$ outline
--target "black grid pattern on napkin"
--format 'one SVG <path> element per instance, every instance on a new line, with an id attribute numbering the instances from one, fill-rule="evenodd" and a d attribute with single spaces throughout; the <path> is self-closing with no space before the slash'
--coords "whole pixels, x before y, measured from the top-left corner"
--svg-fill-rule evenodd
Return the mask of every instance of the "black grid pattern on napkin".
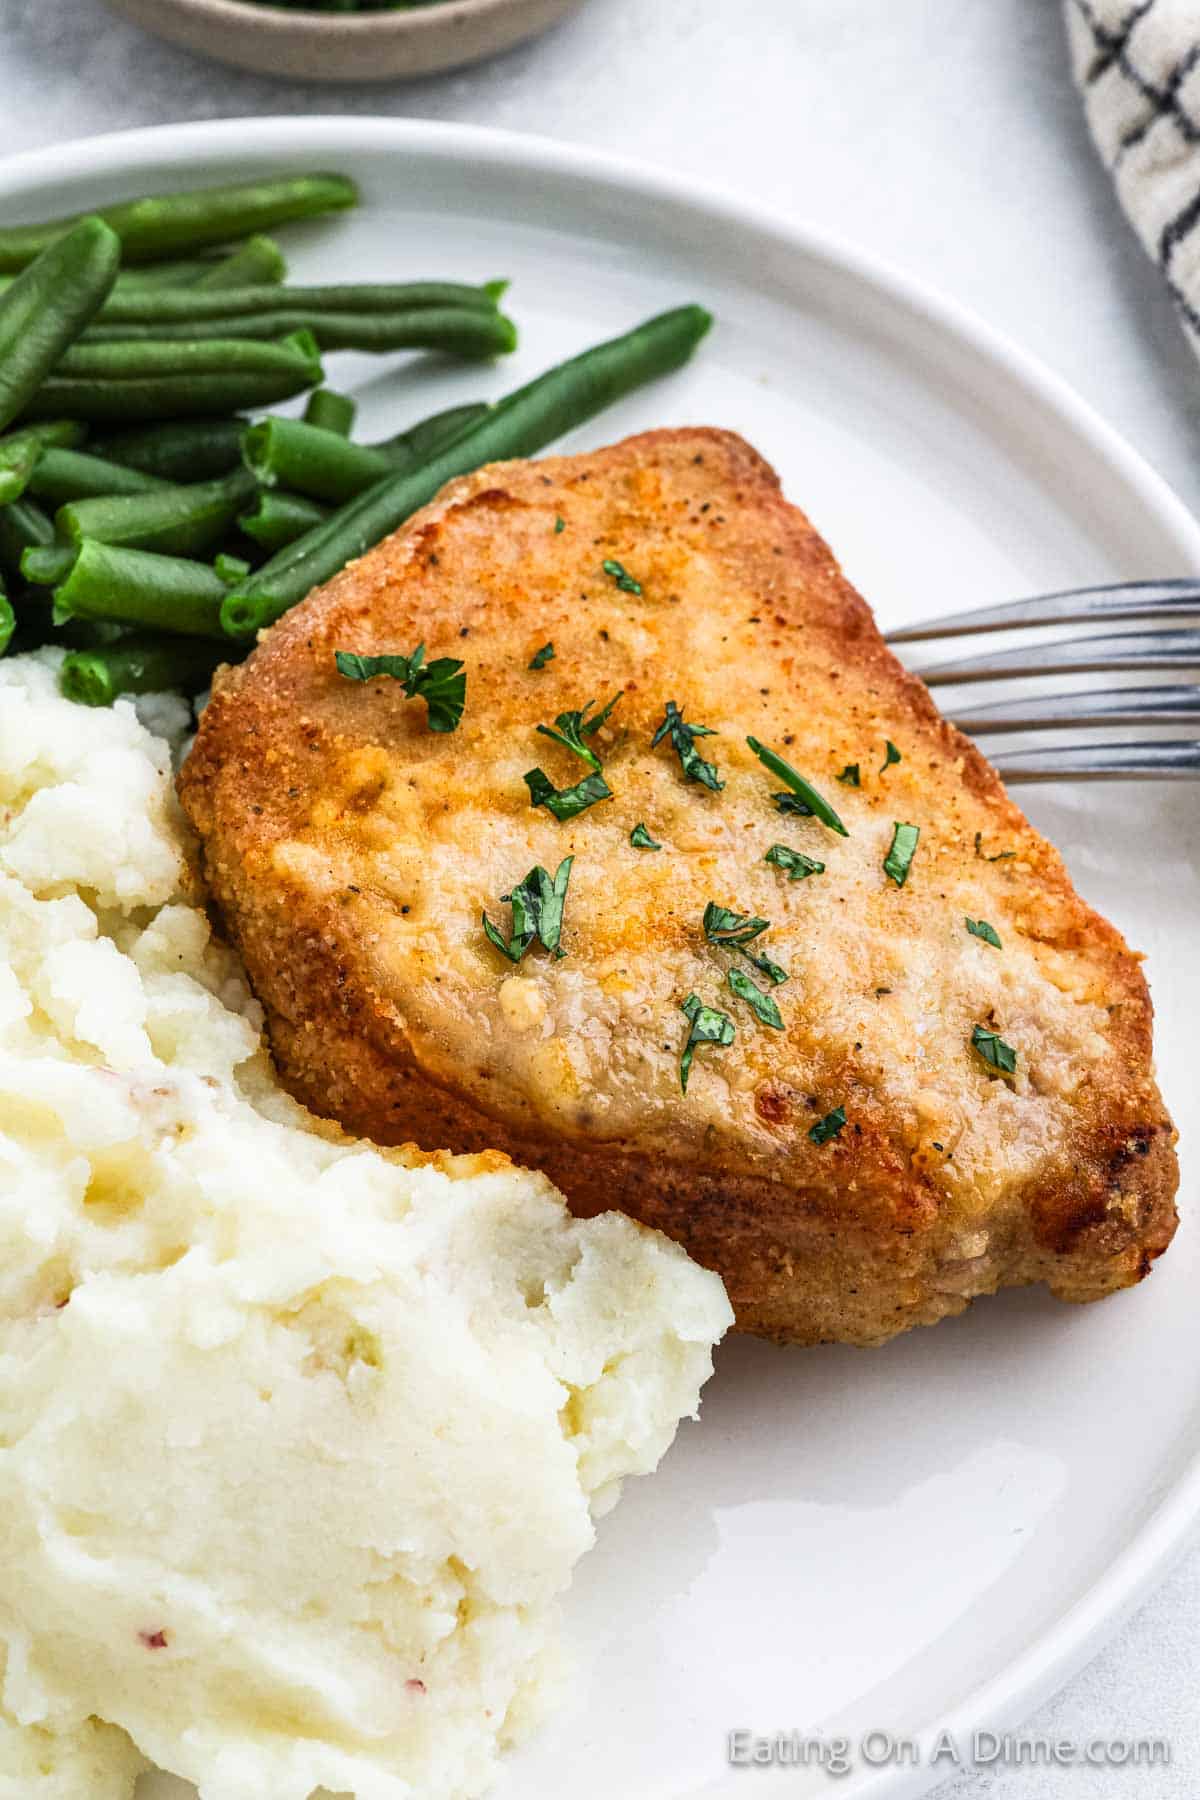
<path id="1" fill-rule="evenodd" d="M 1186 194 L 1147 245 L 1152 250 L 1188 327 L 1200 338 L 1200 294 L 1193 279 L 1190 294 L 1176 275 L 1175 260 L 1200 226 L 1200 117 L 1188 104 L 1186 90 L 1189 79 L 1200 66 L 1200 6 L 1187 5 L 1188 20 L 1179 0 L 1068 0 L 1090 39 L 1089 53 L 1076 61 L 1079 80 L 1089 104 L 1119 105 L 1132 117 L 1114 146 L 1100 145 L 1113 175 L 1119 174 L 1130 155 L 1144 145 L 1152 133 L 1169 134 L 1178 157 L 1165 154 L 1160 140 L 1155 147 L 1160 166 L 1173 168 L 1195 151 L 1193 178 Z M 1121 96 L 1099 96 L 1102 83 L 1121 83 Z M 1132 218 L 1146 241 L 1147 235 L 1142 219 Z M 1162 45 L 1170 42 L 1171 56 L 1164 62 Z"/>

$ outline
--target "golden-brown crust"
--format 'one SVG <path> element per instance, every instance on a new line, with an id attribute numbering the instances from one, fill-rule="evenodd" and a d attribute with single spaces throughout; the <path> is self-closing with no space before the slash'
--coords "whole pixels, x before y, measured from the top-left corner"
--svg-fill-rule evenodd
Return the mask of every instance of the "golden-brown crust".
<path id="1" fill-rule="evenodd" d="M 179 789 L 202 840 L 210 889 L 267 1011 L 274 1053 L 287 1084 L 312 1107 L 379 1141 L 504 1151 L 546 1170 L 581 1212 L 618 1206 L 675 1237 L 725 1277 L 742 1328 L 789 1340 L 875 1342 L 1006 1283 L 1045 1280 L 1066 1299 L 1089 1299 L 1141 1279 L 1175 1228 L 1173 1132 L 1151 1076 L 1151 1005 L 1136 956 L 1074 892 L 1058 854 L 1032 830 L 980 752 L 941 717 L 924 685 L 897 662 L 824 544 L 755 451 L 727 432 L 653 432 L 589 456 L 496 466 L 452 484 L 410 524 L 287 616 L 243 666 L 220 676 Z M 623 687 L 625 696 L 597 741 L 616 798 L 563 825 L 530 808 L 521 773 L 539 761 L 562 787 L 585 772 L 532 726 Z M 437 737 L 395 682 L 347 683 L 333 671 L 333 649 L 408 651 L 419 640 L 468 661 L 468 709 L 458 733 Z M 562 963 L 530 954 L 517 973 L 484 943 L 477 920 L 536 861 L 552 867 L 574 853 Z M 790 969 L 781 1035 L 756 1024 L 723 985 L 730 957 L 705 945 L 697 924 L 706 897 L 772 919 L 762 947 Z M 744 744 L 748 730 L 776 747 L 837 801 L 851 837 L 771 811 L 771 783 Z M 727 784 L 719 796 L 682 781 L 677 758 L 648 744 L 668 697 L 721 735 L 701 742 Z M 738 1017 L 734 1051 L 700 1051 L 687 1099 L 677 1089 L 681 1001 L 692 988 Z M 1000 1028 L 1019 1048 L 1016 1080 L 995 1080 L 969 1047 L 972 1021 Z M 900 891 L 879 868 L 895 818 L 922 824 L 911 881 Z M 823 857 L 826 874 L 792 885 L 761 860 L 776 839 Z M 808 1127 L 840 1101 L 851 1119 L 842 1137 L 816 1147 Z M 1003 953 L 966 936 L 966 912 L 998 925 Z M 666 852 L 631 851 L 627 831 L 643 816 Z M 602 572 L 608 557 L 625 563 L 644 591 L 629 594 Z M 845 763 L 862 765 L 859 789 L 834 785 Z M 539 674 L 528 663 L 548 638 L 557 655 Z M 885 737 L 902 745 L 903 763 L 881 768 Z"/>

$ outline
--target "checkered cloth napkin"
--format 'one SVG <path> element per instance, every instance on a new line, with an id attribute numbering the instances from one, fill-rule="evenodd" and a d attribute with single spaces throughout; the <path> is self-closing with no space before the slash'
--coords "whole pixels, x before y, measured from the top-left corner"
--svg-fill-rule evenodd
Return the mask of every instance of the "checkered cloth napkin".
<path id="1" fill-rule="evenodd" d="M 1074 69 L 1096 145 L 1113 178 L 1123 207 L 1148 252 L 1160 265 L 1194 347 L 1200 353 L 1200 0 L 1065 0 Z"/>

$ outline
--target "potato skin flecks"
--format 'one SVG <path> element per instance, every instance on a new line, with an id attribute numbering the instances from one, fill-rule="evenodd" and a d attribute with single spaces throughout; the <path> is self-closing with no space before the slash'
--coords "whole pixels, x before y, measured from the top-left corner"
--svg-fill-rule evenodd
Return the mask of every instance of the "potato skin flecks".
<path id="1" fill-rule="evenodd" d="M 786 1341 L 875 1343 L 1003 1285 L 1045 1280 L 1065 1300 L 1089 1300 L 1140 1280 L 1176 1225 L 1174 1133 L 1151 1074 L 1151 1004 L 1136 955 L 1074 891 L 1057 852 L 1031 828 L 979 751 L 940 717 L 924 685 L 900 666 L 825 545 L 755 451 L 733 434 L 702 429 L 648 433 L 594 454 L 493 466 L 449 485 L 419 516 L 284 618 L 243 666 L 220 675 L 180 782 L 213 896 L 265 1006 L 281 1075 L 306 1104 L 379 1141 L 500 1149 L 547 1171 L 582 1214 L 617 1206 L 666 1231 L 724 1276 L 742 1328 Z M 334 650 L 409 652 L 419 641 L 468 665 L 467 707 L 458 732 L 434 736 L 396 682 L 347 683 L 335 673 Z M 595 744 L 613 795 L 564 824 L 530 805 L 523 774 L 538 765 L 562 788 L 587 770 L 534 727 L 624 689 Z M 537 863 L 551 870 L 574 855 L 559 961 L 534 947 L 515 971 L 482 937 L 483 910 L 509 934 L 504 895 Z M 765 1029 L 726 984 L 733 953 L 706 943 L 700 920 L 708 900 L 771 921 L 755 946 L 790 973 L 773 991 L 785 1029 Z M 835 806 L 850 836 L 774 808 L 775 781 L 746 745 L 749 734 L 776 750 Z M 698 1047 L 686 1097 L 680 1093 L 681 1003 L 693 992 L 736 1020 L 734 1044 Z M 724 788 L 687 781 L 669 741 L 650 749 L 668 699 L 717 734 L 696 740 Z M 897 819 L 920 825 L 920 841 L 903 889 L 882 868 Z M 1004 1080 L 971 1046 L 976 1024 L 1014 1046 L 1018 1067 Z M 824 862 L 825 871 L 796 882 L 763 859 L 777 842 Z M 836 1138 L 814 1144 L 810 1127 L 841 1105 L 848 1123 Z M 642 820 L 664 851 L 641 855 L 627 839 Z M 1002 951 L 966 932 L 965 916 L 991 921 Z M 553 640 L 555 660 L 530 672 L 530 646 Z M 609 579 L 606 560 L 630 571 L 640 594 Z M 836 781 L 857 763 L 861 786 Z"/>

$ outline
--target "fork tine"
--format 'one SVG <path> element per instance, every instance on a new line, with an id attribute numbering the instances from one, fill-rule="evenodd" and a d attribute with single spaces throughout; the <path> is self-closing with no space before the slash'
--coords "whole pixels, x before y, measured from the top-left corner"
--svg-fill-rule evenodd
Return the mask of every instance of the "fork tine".
<path id="1" fill-rule="evenodd" d="M 1064 640 L 985 652 L 916 671 L 928 686 L 960 682 L 1065 673 L 1142 671 L 1200 667 L 1200 629 L 1179 629 L 1156 632 L 1126 633 Z"/>
<path id="2" fill-rule="evenodd" d="M 1075 780 L 1160 779 L 1200 779 L 1200 740 L 1125 742 L 1010 751 L 990 759 L 1005 781 L 1010 784 Z"/>
<path id="3" fill-rule="evenodd" d="M 1185 724 L 1200 720 L 1200 686 L 1165 684 L 1155 686 L 1115 688 L 993 702 L 964 709 L 947 709 L 955 724 L 961 729 L 976 734 L 1074 725 Z"/>
<path id="4" fill-rule="evenodd" d="M 1189 617 L 1200 613 L 1200 581 L 1190 577 L 1072 590 L 971 610 L 902 627 L 885 634 L 889 643 L 900 643 L 1041 624 L 1085 623 L 1096 620 L 1115 621 L 1148 617 Z"/>

